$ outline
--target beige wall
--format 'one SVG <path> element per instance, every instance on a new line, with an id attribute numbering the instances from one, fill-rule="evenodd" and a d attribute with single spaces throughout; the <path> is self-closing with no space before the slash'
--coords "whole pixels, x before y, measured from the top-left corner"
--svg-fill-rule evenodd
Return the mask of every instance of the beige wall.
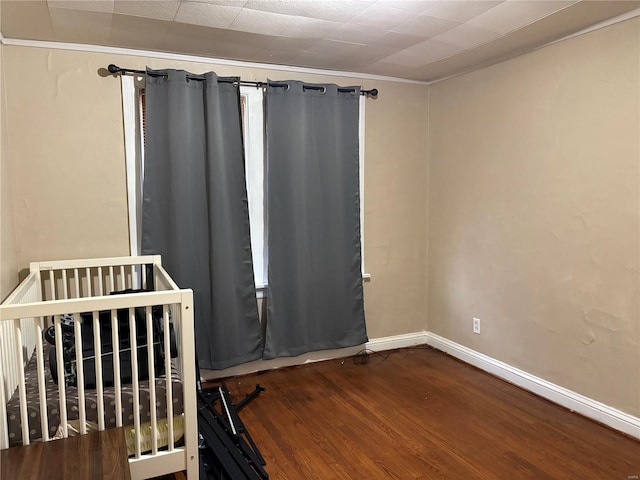
<path id="1" fill-rule="evenodd" d="M 3 98 L 1 147 L 2 253 L 1 297 L 15 285 L 16 272 L 30 261 L 128 254 L 126 198 L 120 87 L 118 79 L 99 77 L 97 70 L 111 62 L 131 68 L 183 68 L 197 73 L 212 69 L 222 75 L 239 75 L 248 80 L 292 78 L 380 88 L 380 97 L 366 103 L 365 258 L 372 279 L 364 288 L 369 337 L 375 338 L 427 329 L 546 379 L 634 415 L 640 415 L 639 110 L 639 19 L 635 19 L 533 52 L 521 57 L 428 87 L 419 85 L 102 54 L 10 46 L 0 47 Z M 482 318 L 482 335 L 471 334 L 471 317 Z"/>
<path id="2" fill-rule="evenodd" d="M 369 338 L 420 331 L 426 327 L 426 312 L 424 308 L 426 249 L 426 194 L 424 183 L 426 168 L 427 86 L 359 79 L 153 59 L 140 57 L 7 46 L 4 51 L 8 120 L 19 267 L 26 268 L 29 261 L 128 254 L 128 232 L 120 86 L 119 79 L 99 76 L 97 71 L 111 63 L 130 68 L 183 68 L 193 72 L 213 70 L 222 75 L 238 75 L 247 80 L 283 79 L 292 78 L 317 82 L 331 81 L 342 85 L 361 84 L 366 88 L 380 88 L 380 98 L 367 100 L 366 110 L 365 231 L 365 258 L 372 280 L 365 285 L 365 304 Z"/>
<path id="3" fill-rule="evenodd" d="M 121 106 L 119 81 L 98 76 L 90 54 L 78 56 L 69 52 L 50 52 L 44 49 L 6 46 L 4 52 L 7 111 L 8 148 L 12 180 L 19 268 L 27 268 L 29 261 L 123 255 L 128 254 L 127 218 Z"/>
<path id="4" fill-rule="evenodd" d="M 640 415 L 640 259 L 639 255 L 640 111 L 640 19 L 634 19 L 533 52 L 521 57 L 433 85 L 430 92 L 429 217 L 429 285 L 428 330 L 538 376 L 636 416 Z M 482 320 L 482 335 L 473 335 L 471 326 L 474 315 Z"/>
<path id="5" fill-rule="evenodd" d="M 8 144 L 6 136 L 5 86 L 3 78 L 4 72 L 4 46 L 0 43 L 0 301 L 6 297 L 17 284 L 18 276 L 17 255 L 15 237 L 15 226 L 13 206 L 11 193 L 12 193 L 8 161 L 6 150 Z"/>

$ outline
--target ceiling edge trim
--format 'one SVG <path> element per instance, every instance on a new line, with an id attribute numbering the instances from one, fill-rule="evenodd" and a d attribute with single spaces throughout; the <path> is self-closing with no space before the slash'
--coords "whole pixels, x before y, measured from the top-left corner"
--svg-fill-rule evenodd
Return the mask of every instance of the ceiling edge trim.
<path id="1" fill-rule="evenodd" d="M 310 74 L 357 78 L 362 79 L 426 85 L 428 82 L 381 75 L 368 74 L 359 72 L 354 72 L 327 70 L 302 67 L 233 60 L 165 52 L 98 45 L 82 44 L 35 40 L 16 39 L 3 37 L 0 32 L 0 40 L 3 45 L 78 51 L 123 55 L 140 56 L 161 59 L 230 66 L 250 68 L 257 68 Z"/>
<path id="2" fill-rule="evenodd" d="M 532 50 L 536 50 L 542 48 L 579 36 L 619 23 L 623 22 L 632 18 L 640 16 L 640 7 L 607 20 L 598 23 L 579 31 L 543 45 Z"/>
<path id="3" fill-rule="evenodd" d="M 637 8 L 628 12 L 598 23 L 569 35 L 542 45 L 520 53 L 513 57 L 507 59 L 503 59 L 496 62 L 487 64 L 475 69 L 465 71 L 432 81 L 422 82 L 428 85 L 432 85 L 463 75 L 467 74 L 480 69 L 492 66 L 535 51 L 591 32 L 617 24 L 636 17 L 640 16 L 640 8 Z"/>

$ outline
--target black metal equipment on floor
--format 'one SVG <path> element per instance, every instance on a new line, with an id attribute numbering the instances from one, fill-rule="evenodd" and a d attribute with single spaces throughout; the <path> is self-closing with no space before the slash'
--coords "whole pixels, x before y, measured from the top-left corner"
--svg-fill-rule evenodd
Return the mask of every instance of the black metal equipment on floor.
<path id="1" fill-rule="evenodd" d="M 199 380 L 197 384 L 199 402 L 198 413 L 198 422 L 200 441 L 200 480 L 266 480 L 270 477 L 264 468 L 266 463 L 244 424 L 237 413 L 266 389 L 257 384 L 254 390 L 238 403 L 234 405 L 224 380 L 218 386 L 203 388 Z M 199 379 L 199 368 L 196 373 Z"/>

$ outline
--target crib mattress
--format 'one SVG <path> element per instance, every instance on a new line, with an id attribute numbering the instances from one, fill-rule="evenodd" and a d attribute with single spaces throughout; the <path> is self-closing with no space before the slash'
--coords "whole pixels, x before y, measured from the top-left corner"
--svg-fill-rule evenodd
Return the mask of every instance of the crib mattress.
<path id="1" fill-rule="evenodd" d="M 36 356 L 34 352 L 25 369 L 25 378 L 30 442 L 42 438 L 40 414 L 40 405 Z M 58 386 L 54 383 L 49 370 L 48 362 L 50 345 L 44 341 L 45 375 L 48 419 L 49 437 L 54 436 L 60 423 L 60 415 L 58 402 L 59 396 Z M 20 424 L 20 409 L 18 392 L 16 391 L 7 404 L 7 416 L 10 445 L 22 445 L 22 432 Z M 171 383 L 174 415 L 183 414 L 183 390 L 178 371 L 172 361 Z M 122 414 L 123 426 L 134 425 L 133 409 L 134 395 L 132 385 L 122 385 Z M 105 428 L 116 427 L 116 412 L 115 387 L 105 387 L 104 392 Z M 166 379 L 163 375 L 155 380 L 156 390 L 156 419 L 165 419 L 167 415 L 166 394 Z M 139 381 L 140 399 L 140 423 L 148 422 L 151 418 L 148 380 Z M 78 391 L 76 387 L 66 387 L 67 419 L 79 420 Z M 85 390 L 86 422 L 97 422 L 97 390 Z"/>

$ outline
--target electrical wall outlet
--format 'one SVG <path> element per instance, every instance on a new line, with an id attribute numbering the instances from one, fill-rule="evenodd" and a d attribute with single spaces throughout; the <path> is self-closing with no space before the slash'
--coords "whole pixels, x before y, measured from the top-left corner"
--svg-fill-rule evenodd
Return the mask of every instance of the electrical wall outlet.
<path id="1" fill-rule="evenodd" d="M 477 334 L 480 334 L 481 332 L 481 320 L 478 318 L 473 317 L 473 332 Z"/>

